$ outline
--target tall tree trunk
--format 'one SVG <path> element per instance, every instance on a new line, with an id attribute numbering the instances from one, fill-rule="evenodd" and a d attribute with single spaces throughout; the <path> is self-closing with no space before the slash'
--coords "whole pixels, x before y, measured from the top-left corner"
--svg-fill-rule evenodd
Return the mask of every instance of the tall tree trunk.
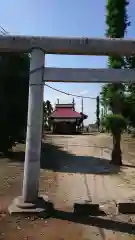
<path id="1" fill-rule="evenodd" d="M 119 130 L 117 133 L 117 131 L 113 133 L 113 145 L 112 156 L 111 163 L 115 164 L 113 165 L 118 165 L 118 166 L 122 165 L 122 161 L 121 146 L 120 147 L 121 139 L 121 133 Z"/>
<path id="2" fill-rule="evenodd" d="M 113 144 L 112 157 L 112 161 L 111 161 L 113 164 L 121 166 L 122 164 L 121 145 L 120 147 L 121 143 L 121 131 L 118 130 L 120 129 L 116 129 L 116 132 L 113 133 Z M 122 102 L 120 96 L 115 96 L 115 98 L 113 100 L 113 105 L 114 103 L 112 110 L 113 114 L 121 114 L 122 110 Z"/>
<path id="3" fill-rule="evenodd" d="M 122 38 L 124 37 L 126 32 L 129 25 L 127 10 L 127 7 L 129 3 L 129 0 L 108 0 L 107 3 L 106 8 L 107 12 L 106 17 L 107 29 L 106 33 L 107 37 L 112 38 Z M 122 114 L 122 106 L 123 102 L 121 97 L 124 91 L 124 85 L 120 83 L 114 83 L 116 84 L 107 85 L 107 87 L 110 93 L 110 99 L 111 107 L 113 114 Z M 112 162 L 117 165 L 122 165 L 121 154 L 120 143 L 121 137 L 121 133 L 119 129 L 116 129 L 117 132 L 113 133 L 113 145 L 112 158 Z M 108 60 L 109 60 L 109 62 L 108 67 L 117 69 L 126 67 L 125 66 L 125 58 L 122 56 L 110 56 Z"/>

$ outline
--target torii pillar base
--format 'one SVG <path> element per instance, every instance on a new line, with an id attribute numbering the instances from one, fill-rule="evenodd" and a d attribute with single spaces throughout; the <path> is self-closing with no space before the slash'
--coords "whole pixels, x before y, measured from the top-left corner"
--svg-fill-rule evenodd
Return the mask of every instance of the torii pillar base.
<path id="1" fill-rule="evenodd" d="M 47 218 L 51 216 L 53 211 L 53 205 L 52 203 L 47 201 L 45 196 L 41 197 L 38 198 L 36 202 L 31 203 L 27 202 L 24 202 L 23 198 L 24 197 L 20 196 L 15 199 L 14 199 L 12 203 L 9 207 L 8 210 L 11 215 L 21 215 L 29 217 L 32 216 L 36 216 L 40 217 Z"/>

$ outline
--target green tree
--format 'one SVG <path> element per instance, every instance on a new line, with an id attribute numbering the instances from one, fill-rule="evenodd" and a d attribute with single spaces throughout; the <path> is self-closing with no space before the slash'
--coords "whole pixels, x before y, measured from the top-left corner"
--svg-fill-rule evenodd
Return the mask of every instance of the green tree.
<path id="1" fill-rule="evenodd" d="M 109 114 L 111 115 L 107 115 L 107 116 L 104 120 L 104 126 L 106 127 L 107 131 L 110 131 L 112 133 L 113 137 L 113 142 L 112 159 L 112 163 L 116 165 L 122 165 L 121 147 L 120 144 L 121 140 L 121 136 L 122 132 L 126 129 L 127 125 L 126 119 L 121 115 L 113 114 Z"/>
<path id="2" fill-rule="evenodd" d="M 128 20 L 127 11 L 127 7 L 129 3 L 127 0 L 108 0 L 106 8 L 107 12 L 106 19 L 107 28 L 106 32 L 106 36 L 110 38 L 122 38 L 124 37 L 127 30 L 127 28 L 130 24 Z M 118 119 L 118 115 L 121 115 L 123 111 L 124 100 L 125 94 L 124 96 L 125 90 L 125 85 L 121 83 L 116 83 L 118 84 L 108 84 L 103 87 L 101 93 L 102 103 L 104 103 L 104 105 L 108 105 L 108 108 L 113 112 L 111 113 L 115 114 L 114 119 Z M 110 56 L 108 59 L 108 67 L 111 68 L 124 68 L 126 64 L 126 61 L 124 56 Z M 113 138 L 113 144 L 115 144 L 114 148 L 115 150 L 115 154 L 116 158 L 118 161 L 118 165 L 123 163 L 118 159 L 121 159 L 119 148 L 121 136 L 121 130 L 117 128 L 117 134 L 113 131 L 112 130 Z M 117 164 L 115 159 L 114 158 L 112 153 L 112 163 Z M 113 123 L 111 120 L 109 124 Z M 116 151 L 117 146 L 118 150 Z M 120 126 L 119 124 L 118 127 Z"/>
<path id="3" fill-rule="evenodd" d="M 128 20 L 127 11 L 127 7 L 129 3 L 127 0 L 108 0 L 106 8 L 107 12 L 106 19 L 107 28 L 106 32 L 106 36 L 110 38 L 123 38 L 127 30 L 127 28 L 130 24 Z M 104 102 L 111 109 L 113 113 L 117 113 L 121 112 L 122 104 L 120 100 L 123 100 L 124 95 L 125 87 L 126 86 L 121 83 L 116 83 L 118 84 L 106 84 L 102 89 L 101 93 L 102 99 L 102 103 Z M 124 56 L 110 56 L 108 59 L 108 67 L 111 68 L 124 68 L 127 63 Z"/>
<path id="4" fill-rule="evenodd" d="M 130 83 L 127 83 L 126 86 L 125 99 L 123 111 L 123 116 L 125 116 L 127 118 L 128 122 L 129 125 L 135 127 L 135 106 L 134 108 L 135 104 L 135 84 L 133 83 L 132 82 L 132 78 Z M 134 55 L 130 57 L 126 57 L 126 68 L 131 69 L 131 68 L 135 68 L 135 57 Z"/>
<path id="5" fill-rule="evenodd" d="M 9 148 L 11 148 L 13 143 L 21 138 L 25 138 L 24 134 L 26 130 L 27 115 L 28 101 L 28 94 L 29 74 L 29 70 L 30 60 L 27 54 L 10 53 L 5 53 L 0 55 L 0 104 L 1 108 L 0 123 L 0 152 L 7 153 Z"/>
<path id="6" fill-rule="evenodd" d="M 47 101 L 44 101 L 43 104 L 43 122 L 44 128 L 48 128 L 46 129 L 51 130 L 51 122 L 50 118 L 49 118 L 53 110 L 53 108 L 51 103 L 48 99 Z"/>

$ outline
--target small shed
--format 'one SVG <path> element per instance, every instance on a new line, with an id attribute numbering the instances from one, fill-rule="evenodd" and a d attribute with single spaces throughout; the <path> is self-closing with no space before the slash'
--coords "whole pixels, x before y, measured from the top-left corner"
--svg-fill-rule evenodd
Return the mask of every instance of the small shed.
<path id="1" fill-rule="evenodd" d="M 79 127 L 83 121 L 83 120 L 87 118 L 87 115 L 80 113 L 75 111 L 74 106 L 74 104 L 56 104 L 55 109 L 51 115 L 50 118 L 52 121 L 53 129 L 53 133 L 66 134 L 73 134 L 77 132 Z"/>

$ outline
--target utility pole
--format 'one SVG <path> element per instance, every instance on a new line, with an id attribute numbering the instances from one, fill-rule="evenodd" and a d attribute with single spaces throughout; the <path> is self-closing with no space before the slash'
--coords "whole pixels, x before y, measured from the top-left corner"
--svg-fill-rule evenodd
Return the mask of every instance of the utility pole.
<path id="1" fill-rule="evenodd" d="M 84 110 L 83 109 L 83 96 L 82 99 L 82 114 Z"/>
<path id="2" fill-rule="evenodd" d="M 72 101 L 73 105 L 73 110 L 75 110 L 75 101 L 73 97 L 73 103 Z"/>
<path id="3" fill-rule="evenodd" d="M 84 111 L 84 107 L 83 96 L 82 98 L 82 115 Z M 82 123 L 82 133 L 84 128 L 83 120 Z"/>
<path id="4" fill-rule="evenodd" d="M 96 111 L 97 125 L 98 130 L 99 132 L 100 124 L 100 100 L 98 95 L 96 99 L 97 102 Z"/>
<path id="5" fill-rule="evenodd" d="M 57 99 L 57 104 L 59 104 L 59 99 Z"/>

